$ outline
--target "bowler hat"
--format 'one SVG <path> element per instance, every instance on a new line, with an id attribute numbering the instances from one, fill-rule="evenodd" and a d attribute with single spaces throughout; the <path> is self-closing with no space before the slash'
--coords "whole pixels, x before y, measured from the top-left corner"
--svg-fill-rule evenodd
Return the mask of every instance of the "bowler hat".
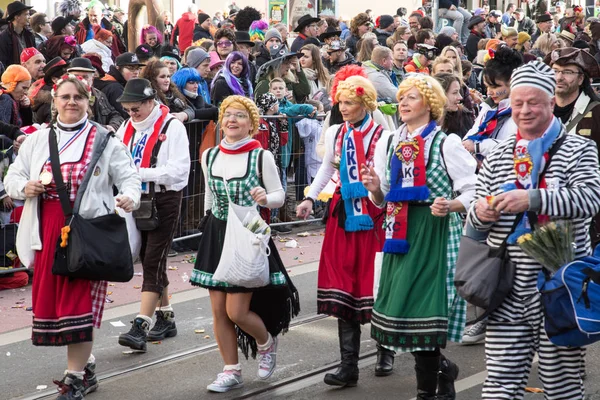
<path id="1" fill-rule="evenodd" d="M 256 46 L 254 42 L 250 40 L 250 36 L 248 31 L 237 31 L 236 29 L 235 34 L 235 42 L 238 44 L 245 44 L 250 46 L 252 47 Z"/>
<path id="2" fill-rule="evenodd" d="M 67 72 L 73 72 L 77 71 L 88 72 L 92 72 L 90 73 L 96 72 L 96 70 L 93 66 L 92 62 L 89 59 L 81 57 L 77 57 L 72 60 L 68 68 L 67 67 Z"/>
<path id="3" fill-rule="evenodd" d="M 553 20 L 551 15 L 549 14 L 543 13 L 545 14 L 538 15 L 536 18 L 536 23 L 538 23 L 549 22 Z"/>
<path id="4" fill-rule="evenodd" d="M 140 102 L 149 99 L 155 99 L 156 91 L 151 87 L 151 83 L 147 80 L 142 78 L 135 78 L 128 80 L 125 86 L 123 93 L 116 101 L 120 103 L 135 102 Z"/>
<path id="5" fill-rule="evenodd" d="M 32 6 L 27 6 L 23 3 L 20 1 L 15 1 L 9 4 L 8 4 L 6 12 L 6 20 L 9 21 L 13 20 L 15 16 L 26 10 L 29 10 L 33 8 Z"/>
<path id="6" fill-rule="evenodd" d="M 312 16 L 313 15 L 307 14 L 299 18 L 297 27 L 294 30 L 294 32 L 301 32 L 304 28 L 305 27 L 313 23 L 316 23 L 320 21 L 320 19 Z"/>

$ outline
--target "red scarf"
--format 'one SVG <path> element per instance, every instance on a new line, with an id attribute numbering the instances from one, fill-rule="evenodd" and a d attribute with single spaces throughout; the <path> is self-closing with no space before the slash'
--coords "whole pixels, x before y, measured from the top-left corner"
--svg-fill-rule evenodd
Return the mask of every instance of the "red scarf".
<path id="1" fill-rule="evenodd" d="M 237 149 L 233 150 L 225 148 L 220 142 L 219 147 L 219 148 L 223 153 L 228 154 L 240 154 L 249 152 L 253 150 L 262 148 L 261 143 L 257 140 L 254 140 L 254 139 Z"/>
<path id="2" fill-rule="evenodd" d="M 159 134 L 162 127 L 165 119 L 169 112 L 169 108 L 164 105 L 159 105 L 161 113 L 160 117 L 157 120 L 154 125 L 154 129 L 152 133 L 149 137 L 143 151 L 142 162 L 141 160 L 140 168 L 150 168 L 150 163 L 153 149 L 159 137 Z M 129 119 L 126 125 L 125 133 L 123 139 L 123 143 L 127 144 L 130 143 L 134 136 L 135 130 L 132 124 L 131 119 Z"/>

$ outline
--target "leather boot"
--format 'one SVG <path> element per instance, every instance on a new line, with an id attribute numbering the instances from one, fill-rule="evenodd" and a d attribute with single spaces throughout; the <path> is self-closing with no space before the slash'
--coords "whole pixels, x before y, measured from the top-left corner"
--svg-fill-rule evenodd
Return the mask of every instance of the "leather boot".
<path id="1" fill-rule="evenodd" d="M 456 400 L 456 395 L 454 383 L 458 376 L 459 372 L 459 367 L 454 363 L 446 358 L 445 356 L 441 355 L 440 358 L 440 362 L 438 382 L 437 400 Z"/>
<path id="2" fill-rule="evenodd" d="M 335 373 L 329 373 L 325 375 L 324 382 L 329 385 L 342 387 L 346 386 L 353 387 L 357 385 L 359 372 L 358 367 L 358 362 L 360 347 L 360 324 L 355 322 L 349 322 L 338 319 L 338 334 L 340 346 L 341 358 L 341 363 Z"/>
<path id="3" fill-rule="evenodd" d="M 417 382 L 417 400 L 436 400 L 436 394 L 438 382 L 438 371 L 440 363 L 440 356 L 425 357 L 417 353 L 414 353 L 416 365 L 415 366 Z"/>
<path id="4" fill-rule="evenodd" d="M 377 360 L 375 368 L 375 376 L 386 376 L 390 375 L 393 371 L 394 360 L 395 352 L 384 347 L 377 343 Z"/>

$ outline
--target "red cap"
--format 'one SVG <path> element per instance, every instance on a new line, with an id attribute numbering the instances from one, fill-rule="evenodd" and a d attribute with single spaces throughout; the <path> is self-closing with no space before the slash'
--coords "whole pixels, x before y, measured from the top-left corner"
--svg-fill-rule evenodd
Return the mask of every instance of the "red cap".
<path id="1" fill-rule="evenodd" d="M 33 47 L 28 47 L 30 48 L 25 48 L 21 53 L 20 57 L 20 61 L 22 64 L 26 62 L 31 58 L 36 55 L 41 54 L 37 49 Z"/>

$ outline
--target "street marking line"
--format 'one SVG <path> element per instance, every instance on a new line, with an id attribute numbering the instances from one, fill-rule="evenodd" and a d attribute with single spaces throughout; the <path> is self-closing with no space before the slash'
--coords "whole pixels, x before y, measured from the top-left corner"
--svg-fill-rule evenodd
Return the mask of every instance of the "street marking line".
<path id="1" fill-rule="evenodd" d="M 110 320 L 120 318 L 129 315 L 139 313 L 140 301 L 104 310 L 102 323 L 106 323 Z M 208 297 L 209 293 L 207 289 L 196 287 L 184 291 L 172 294 L 171 300 L 171 304 L 176 304 Z M 31 339 L 31 326 L 0 334 L 0 346 L 3 346 Z M 301 265 L 295 266 L 289 269 L 289 276 L 293 277 L 317 271 L 319 262 L 312 262 Z"/>

